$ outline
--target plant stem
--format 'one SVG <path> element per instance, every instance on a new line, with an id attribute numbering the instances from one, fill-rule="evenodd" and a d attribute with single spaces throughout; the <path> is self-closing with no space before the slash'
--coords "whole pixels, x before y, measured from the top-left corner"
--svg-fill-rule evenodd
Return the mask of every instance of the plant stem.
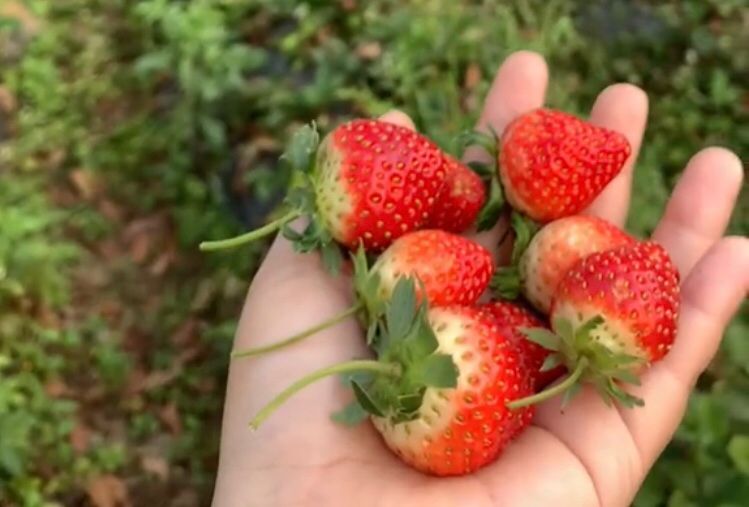
<path id="1" fill-rule="evenodd" d="M 363 304 L 359 302 L 346 310 L 302 332 L 280 341 L 268 345 L 240 351 L 236 351 L 231 354 L 232 358 L 250 357 L 259 355 L 280 349 L 303 340 L 304 339 L 315 334 L 320 331 L 333 326 L 343 321 L 347 318 L 357 313 L 363 308 Z"/>
<path id="2" fill-rule="evenodd" d="M 226 249 L 242 245 L 253 241 L 268 235 L 278 230 L 287 223 L 301 216 L 300 210 L 292 210 L 285 215 L 259 228 L 235 237 L 222 240 L 202 242 L 199 246 L 201 251 L 209 251 Z"/>
<path id="3" fill-rule="evenodd" d="M 510 409 L 513 410 L 527 406 L 544 401 L 562 393 L 573 386 L 581 377 L 588 365 L 588 358 L 582 357 L 578 363 L 574 371 L 562 382 L 534 395 L 510 402 L 505 405 Z"/>
<path id="4" fill-rule="evenodd" d="M 283 391 L 258 412 L 250 422 L 250 428 L 255 430 L 278 408 L 287 400 L 302 389 L 315 382 L 326 377 L 338 374 L 354 372 L 371 372 L 391 376 L 398 376 L 402 373 L 399 365 L 390 363 L 385 363 L 374 360 L 354 360 L 348 362 L 342 363 L 321 369 L 306 376 L 298 380 Z"/>

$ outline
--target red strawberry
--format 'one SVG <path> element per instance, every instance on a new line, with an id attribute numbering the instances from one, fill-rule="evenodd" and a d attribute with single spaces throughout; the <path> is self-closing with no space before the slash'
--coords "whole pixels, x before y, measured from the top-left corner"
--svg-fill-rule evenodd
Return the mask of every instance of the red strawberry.
<path id="1" fill-rule="evenodd" d="M 457 233 L 464 232 L 475 223 L 477 217 L 486 200 L 486 190 L 480 177 L 473 171 L 449 155 L 445 154 L 446 182 L 436 200 L 435 205 L 431 212 L 428 223 L 428 227 Z"/>
<path id="2" fill-rule="evenodd" d="M 541 330 L 531 331 L 528 336 L 551 349 L 558 351 L 555 355 L 572 373 L 566 380 L 530 401 L 536 401 L 577 385 L 578 381 L 592 383 L 607 401 L 618 400 L 628 406 L 643 404 L 641 400 L 628 394 L 618 386 L 617 381 L 636 382 L 636 375 L 642 367 L 659 360 L 667 353 L 675 339 L 679 306 L 679 276 L 665 249 L 652 241 L 624 246 L 593 254 L 581 260 L 567 272 L 558 287 L 552 304 L 551 317 L 554 334 Z M 527 400 L 522 400 L 513 406 L 523 406 Z"/>
<path id="3" fill-rule="evenodd" d="M 495 285 L 501 295 L 512 299 L 519 289 L 532 305 L 545 314 L 549 314 L 552 298 L 561 279 L 571 266 L 581 259 L 593 253 L 633 243 L 633 238 L 612 224 L 600 218 L 584 215 L 576 215 L 556 220 L 544 226 L 535 235 L 519 259 L 517 268 L 505 268 L 497 277 Z"/>
<path id="4" fill-rule="evenodd" d="M 399 281 L 405 278 L 412 278 L 418 282 L 417 292 L 424 291 L 428 305 L 437 306 L 457 304 L 470 305 L 475 303 L 487 289 L 494 271 L 494 265 L 490 252 L 477 243 L 464 237 L 438 230 L 422 230 L 409 233 L 396 240 L 378 259 L 370 270 L 362 249 L 354 257 L 354 285 L 358 301 L 354 306 L 310 329 L 271 345 L 233 353 L 234 357 L 257 355 L 300 341 L 357 313 L 368 331 L 368 343 L 376 329 L 376 323 L 381 316 Z"/>
<path id="5" fill-rule="evenodd" d="M 539 222 L 546 222 L 578 213 L 591 203 L 595 198 L 620 171 L 632 150 L 626 138 L 620 133 L 591 124 L 564 112 L 541 108 L 522 115 L 509 124 L 502 136 L 499 157 L 499 172 L 506 198 L 513 207 Z"/>
<path id="6" fill-rule="evenodd" d="M 439 148 L 425 137 L 405 127 L 374 120 L 355 120 L 339 127 L 323 140 L 318 151 L 315 178 L 315 189 L 318 212 L 325 226 L 336 241 L 352 249 L 362 244 L 366 250 L 381 250 L 403 234 L 420 228 L 428 219 L 436 197 L 441 191 L 445 181 L 442 153 Z"/>
<path id="7" fill-rule="evenodd" d="M 528 328 L 547 328 L 544 323 L 532 313 L 520 305 L 506 301 L 492 301 L 478 307 L 494 319 L 495 324 L 506 330 L 508 334 L 515 342 L 530 371 L 534 378 L 534 386 L 536 390 L 541 389 L 563 375 L 565 370 L 560 366 L 547 370 L 541 371 L 545 360 L 550 355 L 550 351 L 538 344 L 527 339 L 521 329 Z"/>
<path id="8" fill-rule="evenodd" d="M 451 388 L 427 387 L 417 408 L 404 417 L 396 401 L 388 400 L 387 383 L 378 392 L 376 383 L 371 393 L 373 399 L 384 398 L 378 402 L 382 417 L 373 417 L 373 421 L 388 447 L 410 466 L 426 473 L 441 476 L 461 475 L 470 473 L 494 461 L 511 440 L 527 427 L 533 415 L 532 411 L 510 412 L 504 403 L 532 394 L 532 381 L 514 344 L 514 339 L 476 308 L 454 306 L 430 309 L 428 316 L 438 342 L 438 351 L 451 357 L 458 370 L 457 384 Z"/>
<path id="9" fill-rule="evenodd" d="M 528 426 L 533 414 L 532 407 L 511 412 L 505 404 L 532 393 L 532 379 L 512 339 L 483 312 L 475 307 L 456 306 L 428 309 L 423 303 L 416 309 L 412 303 L 416 296 L 413 282 L 402 282 L 388 305 L 377 343 L 378 359 L 353 361 L 322 369 L 294 383 L 261 410 L 250 423 L 256 429 L 283 402 L 308 384 L 326 376 L 344 373 L 359 373 L 350 380 L 357 401 L 333 417 L 340 422 L 357 423 L 369 416 L 390 449 L 411 467 L 432 475 L 445 476 L 468 474 L 495 460 L 512 439 Z"/>
<path id="10" fill-rule="evenodd" d="M 379 277 L 378 297 L 388 300 L 398 279 L 404 276 L 413 276 L 423 284 L 430 306 L 442 306 L 454 304 L 470 305 L 476 302 L 486 289 L 494 271 L 492 257 L 488 250 L 472 240 L 440 230 L 421 230 L 403 236 L 397 240 L 378 258 L 371 271 Z"/>
<path id="11" fill-rule="evenodd" d="M 281 218 L 257 230 L 229 240 L 203 243 L 200 248 L 207 250 L 225 248 L 256 239 L 281 228 L 299 251 L 322 250 L 323 258 L 330 267 L 337 268 L 340 255 L 335 242 L 351 249 L 362 245 L 367 251 L 379 251 L 404 234 L 420 228 L 427 222 L 436 197 L 441 192 L 445 182 L 444 160 L 441 150 L 426 137 L 404 127 L 376 120 L 357 119 L 341 125 L 328 134 L 318 146 L 316 130 L 309 127 L 298 132 L 284 156 L 295 169 L 295 187 L 285 200 L 292 210 Z M 311 219 L 302 234 L 286 227 L 287 223 L 303 215 Z"/>

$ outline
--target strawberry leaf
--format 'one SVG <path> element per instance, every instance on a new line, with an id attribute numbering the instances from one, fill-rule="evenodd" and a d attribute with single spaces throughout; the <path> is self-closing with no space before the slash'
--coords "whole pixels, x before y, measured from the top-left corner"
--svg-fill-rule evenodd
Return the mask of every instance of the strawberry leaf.
<path id="1" fill-rule="evenodd" d="M 405 277 L 401 277 L 397 282 L 386 310 L 386 318 L 390 340 L 400 340 L 404 339 L 413 326 L 416 315 L 416 299 L 415 288 L 413 279 Z"/>
<path id="2" fill-rule="evenodd" d="M 560 365 L 562 363 L 560 354 L 549 354 L 545 359 L 539 370 L 540 372 L 544 372 L 549 371 Z"/>
<path id="3" fill-rule="evenodd" d="M 401 394 L 397 398 L 398 408 L 398 412 L 403 415 L 410 417 L 418 411 L 421 406 L 426 389 L 422 388 L 417 391 L 418 392 Z"/>
<path id="4" fill-rule="evenodd" d="M 343 257 L 339 246 L 332 241 L 321 244 L 321 256 L 323 265 L 329 273 L 336 275 L 340 273 L 341 268 L 343 261 Z"/>
<path id="5" fill-rule="evenodd" d="M 562 317 L 556 317 L 552 323 L 552 327 L 555 333 L 570 347 L 574 347 L 575 343 L 573 339 L 575 335 L 572 325 L 570 321 Z"/>
<path id="6" fill-rule="evenodd" d="M 609 378 L 607 382 L 606 390 L 607 394 L 627 408 L 633 408 L 639 406 L 644 406 L 644 402 L 642 399 L 628 393 L 618 386 L 613 379 Z"/>
<path id="7" fill-rule="evenodd" d="M 464 155 L 466 148 L 477 145 L 484 149 L 494 160 L 497 156 L 497 144 L 498 140 L 496 135 L 493 131 L 489 134 L 474 130 L 462 132 L 458 137 L 458 141 Z"/>
<path id="8" fill-rule="evenodd" d="M 366 345 L 372 345 L 375 341 L 376 336 L 377 338 L 377 332 L 379 328 L 377 322 L 373 322 L 367 326 L 366 337 Z"/>
<path id="9" fill-rule="evenodd" d="M 368 345 L 371 344 L 378 357 L 382 357 L 385 351 L 389 350 L 390 344 L 390 338 L 386 328 L 386 326 L 382 319 L 376 319 L 369 327 L 375 329 L 372 333 L 371 341 L 368 341 Z M 368 329 L 368 334 L 367 339 L 369 340 L 370 333 Z"/>
<path id="10" fill-rule="evenodd" d="M 456 388 L 459 374 L 458 369 L 451 355 L 445 354 L 434 354 L 429 356 L 414 366 L 411 378 L 417 382 L 430 387 L 439 388 Z"/>
<path id="11" fill-rule="evenodd" d="M 305 180 L 305 184 L 301 186 L 297 186 L 289 190 L 286 198 L 285 199 L 286 204 L 292 208 L 296 209 L 305 214 L 312 214 L 315 210 L 315 197 L 307 178 Z"/>
<path id="12" fill-rule="evenodd" d="M 402 355 L 404 360 L 409 363 L 415 363 L 431 355 L 438 347 L 439 343 L 427 319 L 425 305 L 421 305 L 407 339 L 403 341 Z"/>
<path id="13" fill-rule="evenodd" d="M 616 380 L 617 380 L 634 385 L 640 385 L 641 383 L 639 377 L 631 371 L 626 369 L 620 369 L 612 373 L 611 372 L 611 377 Z"/>
<path id="14" fill-rule="evenodd" d="M 478 161 L 471 161 L 466 164 L 471 170 L 481 177 L 484 181 L 488 181 L 495 176 L 495 168 L 494 164 L 486 163 Z"/>
<path id="15" fill-rule="evenodd" d="M 519 298 L 521 285 L 519 270 L 516 266 L 506 266 L 498 269 L 490 284 L 491 289 L 500 297 L 504 299 L 513 300 Z"/>
<path id="16" fill-rule="evenodd" d="M 511 221 L 512 227 L 515 233 L 515 240 L 511 257 L 511 265 L 517 265 L 539 227 L 536 223 L 529 218 L 513 210 L 511 217 Z"/>
<path id="17" fill-rule="evenodd" d="M 486 201 L 477 216 L 476 222 L 478 231 L 482 231 L 490 229 L 497 223 L 502 211 L 504 203 L 504 198 L 501 186 L 496 175 L 489 180 L 488 187 L 488 191 Z"/>
<path id="18" fill-rule="evenodd" d="M 581 383 L 577 382 L 564 392 L 561 402 L 561 410 L 564 411 L 577 394 L 581 391 Z"/>
<path id="19" fill-rule="evenodd" d="M 559 336 L 546 329 L 540 328 L 521 328 L 520 331 L 525 335 L 527 339 L 551 351 L 559 351 L 560 345 L 560 341 Z"/>
<path id="20" fill-rule="evenodd" d="M 348 426 L 355 426 L 367 419 L 369 415 L 367 411 L 364 410 L 358 401 L 354 400 L 342 409 L 331 414 L 331 419 L 335 422 Z"/>
<path id="21" fill-rule="evenodd" d="M 355 397 L 362 409 L 368 413 L 378 417 L 384 417 L 384 412 L 378 405 L 375 400 L 367 391 L 363 386 L 356 381 L 352 379 L 351 384 Z"/>
<path id="22" fill-rule="evenodd" d="M 306 172 L 310 172 L 313 166 L 313 160 L 319 144 L 320 139 L 314 122 L 300 128 L 294 132 L 284 152 L 281 156 L 281 160 L 286 160 L 295 171 Z"/>
<path id="23" fill-rule="evenodd" d="M 581 344 L 587 343 L 590 339 L 590 333 L 599 326 L 605 322 L 602 316 L 598 315 L 585 322 L 579 327 L 575 333 L 575 342 Z M 565 322 L 569 325 L 568 321 Z"/>
<path id="24" fill-rule="evenodd" d="M 362 386 L 370 386 L 374 380 L 374 375 L 372 372 L 364 371 L 357 371 L 345 373 L 340 375 L 340 379 L 343 385 L 347 387 L 351 384 L 352 381 L 355 381 Z"/>

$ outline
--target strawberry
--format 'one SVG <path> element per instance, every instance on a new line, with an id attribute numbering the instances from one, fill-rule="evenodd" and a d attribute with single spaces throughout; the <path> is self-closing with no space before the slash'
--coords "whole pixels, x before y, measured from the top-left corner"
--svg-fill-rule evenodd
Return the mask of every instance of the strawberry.
<path id="1" fill-rule="evenodd" d="M 506 408 L 505 403 L 532 393 L 532 381 L 516 347 L 514 338 L 477 308 L 453 306 L 431 309 L 428 314 L 429 323 L 435 334 L 438 351 L 451 357 L 458 371 L 458 378 L 455 387 L 428 386 L 420 397 L 420 404 L 405 408 L 397 399 L 398 392 L 390 394 L 391 381 L 379 385 L 375 382 L 369 394 L 376 404 L 376 411 L 372 420 L 388 447 L 408 465 L 425 473 L 441 476 L 461 475 L 470 473 L 494 461 L 511 440 L 530 424 L 533 412 L 526 410 L 514 413 Z"/>
<path id="2" fill-rule="evenodd" d="M 486 289 L 494 271 L 492 257 L 488 250 L 472 240 L 440 230 L 430 230 L 415 231 L 396 240 L 377 260 L 368 276 L 377 275 L 379 288 L 377 294 L 381 300 L 388 299 L 398 279 L 403 276 L 413 276 L 421 282 L 428 301 L 431 306 L 442 306 L 454 304 L 470 305 L 476 302 Z"/>
<path id="3" fill-rule="evenodd" d="M 535 389 L 541 389 L 563 375 L 565 370 L 562 366 L 557 366 L 547 370 L 543 364 L 551 352 L 540 345 L 527 339 L 521 330 L 529 328 L 546 328 L 545 324 L 531 312 L 522 306 L 508 301 L 492 301 L 479 306 L 480 309 L 493 319 L 495 324 L 506 329 L 506 332 L 517 345 L 521 355 L 526 362 L 528 370 L 532 374 Z"/>
<path id="4" fill-rule="evenodd" d="M 514 299 L 521 292 L 535 308 L 545 314 L 549 314 L 552 298 L 561 279 L 571 266 L 581 259 L 593 253 L 633 243 L 633 238 L 612 224 L 602 219 L 586 215 L 576 215 L 556 220 L 544 226 L 533 237 L 519 259 L 516 266 L 502 267 L 492 285 L 503 298 Z"/>
<path id="5" fill-rule="evenodd" d="M 486 193 L 484 184 L 479 175 L 449 155 L 445 153 L 446 182 L 436 200 L 428 221 L 428 227 L 458 233 L 465 231 L 474 224 L 486 200 Z"/>
<path id="6" fill-rule="evenodd" d="M 232 239 L 200 244 L 203 250 L 220 249 L 248 242 L 281 229 L 298 251 L 321 250 L 325 264 L 335 271 L 339 266 L 341 258 L 337 243 L 355 251 L 360 245 L 369 251 L 379 251 L 404 234 L 423 227 L 445 183 L 444 159 L 441 150 L 426 137 L 404 127 L 376 120 L 357 119 L 338 126 L 319 143 L 317 133 L 313 127 L 305 127 L 296 133 L 284 157 L 293 166 L 295 186 L 285 200 L 291 210 L 281 218 L 259 229 Z M 301 233 L 292 229 L 287 223 L 301 216 L 309 217 L 307 228 Z"/>
<path id="7" fill-rule="evenodd" d="M 552 333 L 542 329 L 528 331 L 528 337 L 554 351 L 550 363 L 563 363 L 571 373 L 563 382 L 535 396 L 511 405 L 517 407 L 541 400 L 563 391 L 567 392 L 566 401 L 576 392 L 580 382 L 590 382 L 607 401 L 618 400 L 627 406 L 642 405 L 643 401 L 627 393 L 618 385 L 618 381 L 637 383 L 637 374 L 647 365 L 663 358 L 669 350 L 675 338 L 679 303 L 679 275 L 664 248 L 654 242 L 640 242 L 593 254 L 581 260 L 568 270 L 558 287 L 551 308 Z"/>
<path id="8" fill-rule="evenodd" d="M 532 380 L 512 339 L 478 308 L 458 305 L 429 309 L 424 301 L 415 305 L 416 291 L 414 282 L 401 279 L 395 289 L 379 331 L 376 360 L 356 360 L 324 368 L 294 383 L 258 412 L 249 425 L 256 429 L 282 403 L 307 385 L 328 375 L 355 374 L 348 379 L 355 396 L 354 402 L 334 415 L 334 420 L 353 425 L 370 418 L 388 446 L 407 464 L 423 472 L 440 476 L 467 474 L 495 460 L 512 439 L 528 426 L 533 414 L 532 407 L 515 411 L 507 410 L 506 403 L 532 393 Z"/>
<path id="9" fill-rule="evenodd" d="M 522 115 L 510 123 L 502 134 L 498 159 L 499 174 L 507 201 L 516 209 L 536 221 L 543 223 L 578 213 L 591 203 L 594 199 L 621 170 L 632 150 L 626 138 L 620 133 L 591 124 L 564 112 L 540 108 Z"/>
<path id="10" fill-rule="evenodd" d="M 378 259 L 370 269 L 362 249 L 353 257 L 354 271 L 354 285 L 357 297 L 357 303 L 345 311 L 314 327 L 277 343 L 260 348 L 234 352 L 234 357 L 257 355 L 301 340 L 356 314 L 368 330 L 368 342 L 371 342 L 377 323 L 399 280 L 412 277 L 418 284 L 417 293 L 426 295 L 426 302 L 433 306 L 440 306 L 456 304 L 470 305 L 475 303 L 486 290 L 494 272 L 493 260 L 488 250 L 472 240 L 440 230 L 422 230 L 409 233 L 396 240 Z"/>

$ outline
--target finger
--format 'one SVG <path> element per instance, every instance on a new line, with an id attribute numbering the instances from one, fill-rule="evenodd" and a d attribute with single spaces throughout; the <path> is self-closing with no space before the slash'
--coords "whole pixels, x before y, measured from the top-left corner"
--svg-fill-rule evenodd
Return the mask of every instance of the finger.
<path id="1" fill-rule="evenodd" d="M 548 80 L 548 70 L 545 60 L 539 54 L 528 51 L 519 51 L 509 56 L 500 67 L 488 92 L 477 126 L 479 130 L 488 131 L 490 127 L 500 135 L 508 124 L 519 115 L 542 106 L 544 102 Z M 495 262 L 503 264 L 509 256 L 512 242 L 506 241 L 498 248 L 499 241 L 506 233 L 509 223 L 506 217 L 502 217 L 496 226 L 488 231 L 477 234 L 471 234 L 471 237 L 495 254 Z M 473 147 L 466 151 L 464 158 L 465 162 L 474 161 L 490 162 L 486 152 L 479 148 Z"/>
<path id="2" fill-rule="evenodd" d="M 742 184 L 743 174 L 741 163 L 736 155 L 722 148 L 708 148 L 701 151 L 690 160 L 685 171 L 675 189 L 661 221 L 652 236 L 667 249 L 682 275 L 686 276 L 692 267 L 725 231 Z"/>
<path id="3" fill-rule="evenodd" d="M 598 97 L 591 111 L 590 121 L 594 124 L 619 132 L 627 138 L 633 151 L 620 172 L 588 208 L 586 212 L 603 218 L 621 227 L 625 223 L 629 207 L 633 170 L 639 151 L 646 123 L 648 110 L 648 99 L 644 91 L 634 85 L 626 84 L 616 84 L 606 88 Z"/>
<path id="4" fill-rule="evenodd" d="M 509 56 L 503 63 L 498 70 L 485 100 L 482 112 L 477 123 L 477 129 L 488 132 L 490 126 L 499 136 L 512 120 L 523 113 L 542 106 L 544 102 L 548 80 L 548 69 L 545 61 L 542 56 L 534 52 L 526 51 L 518 51 Z M 473 148 L 466 151 L 465 161 L 487 161 L 487 154 L 479 148 Z"/>
<path id="5" fill-rule="evenodd" d="M 671 351 L 661 362 L 656 364 L 642 376 L 642 386 L 631 391 L 646 401 L 644 407 L 632 410 L 622 409 L 622 415 L 639 449 L 646 467 L 651 465 L 668 442 L 683 416 L 691 389 L 697 378 L 707 366 L 717 351 L 725 328 L 749 290 L 749 242 L 746 238 L 732 237 L 719 240 L 697 264 L 685 281 L 682 287 L 682 301 L 677 338 Z"/>
<path id="6" fill-rule="evenodd" d="M 552 432 L 578 456 L 594 480 L 602 505 L 628 505 L 650 466 L 671 437 L 683 414 L 691 385 L 716 351 L 723 329 L 749 287 L 749 241 L 734 238 L 721 241 L 703 260 L 684 285 L 684 305 L 677 342 L 670 354 L 642 377 L 642 386 L 629 391 L 645 400 L 644 408 L 627 409 L 608 407 L 594 389 L 586 388 L 562 414 L 558 398 L 539 405 L 534 424 Z"/>
<path id="7" fill-rule="evenodd" d="M 408 115 L 401 111 L 397 110 L 392 110 L 380 116 L 379 120 L 401 126 L 407 128 L 411 130 L 417 130 L 413 121 Z"/>

